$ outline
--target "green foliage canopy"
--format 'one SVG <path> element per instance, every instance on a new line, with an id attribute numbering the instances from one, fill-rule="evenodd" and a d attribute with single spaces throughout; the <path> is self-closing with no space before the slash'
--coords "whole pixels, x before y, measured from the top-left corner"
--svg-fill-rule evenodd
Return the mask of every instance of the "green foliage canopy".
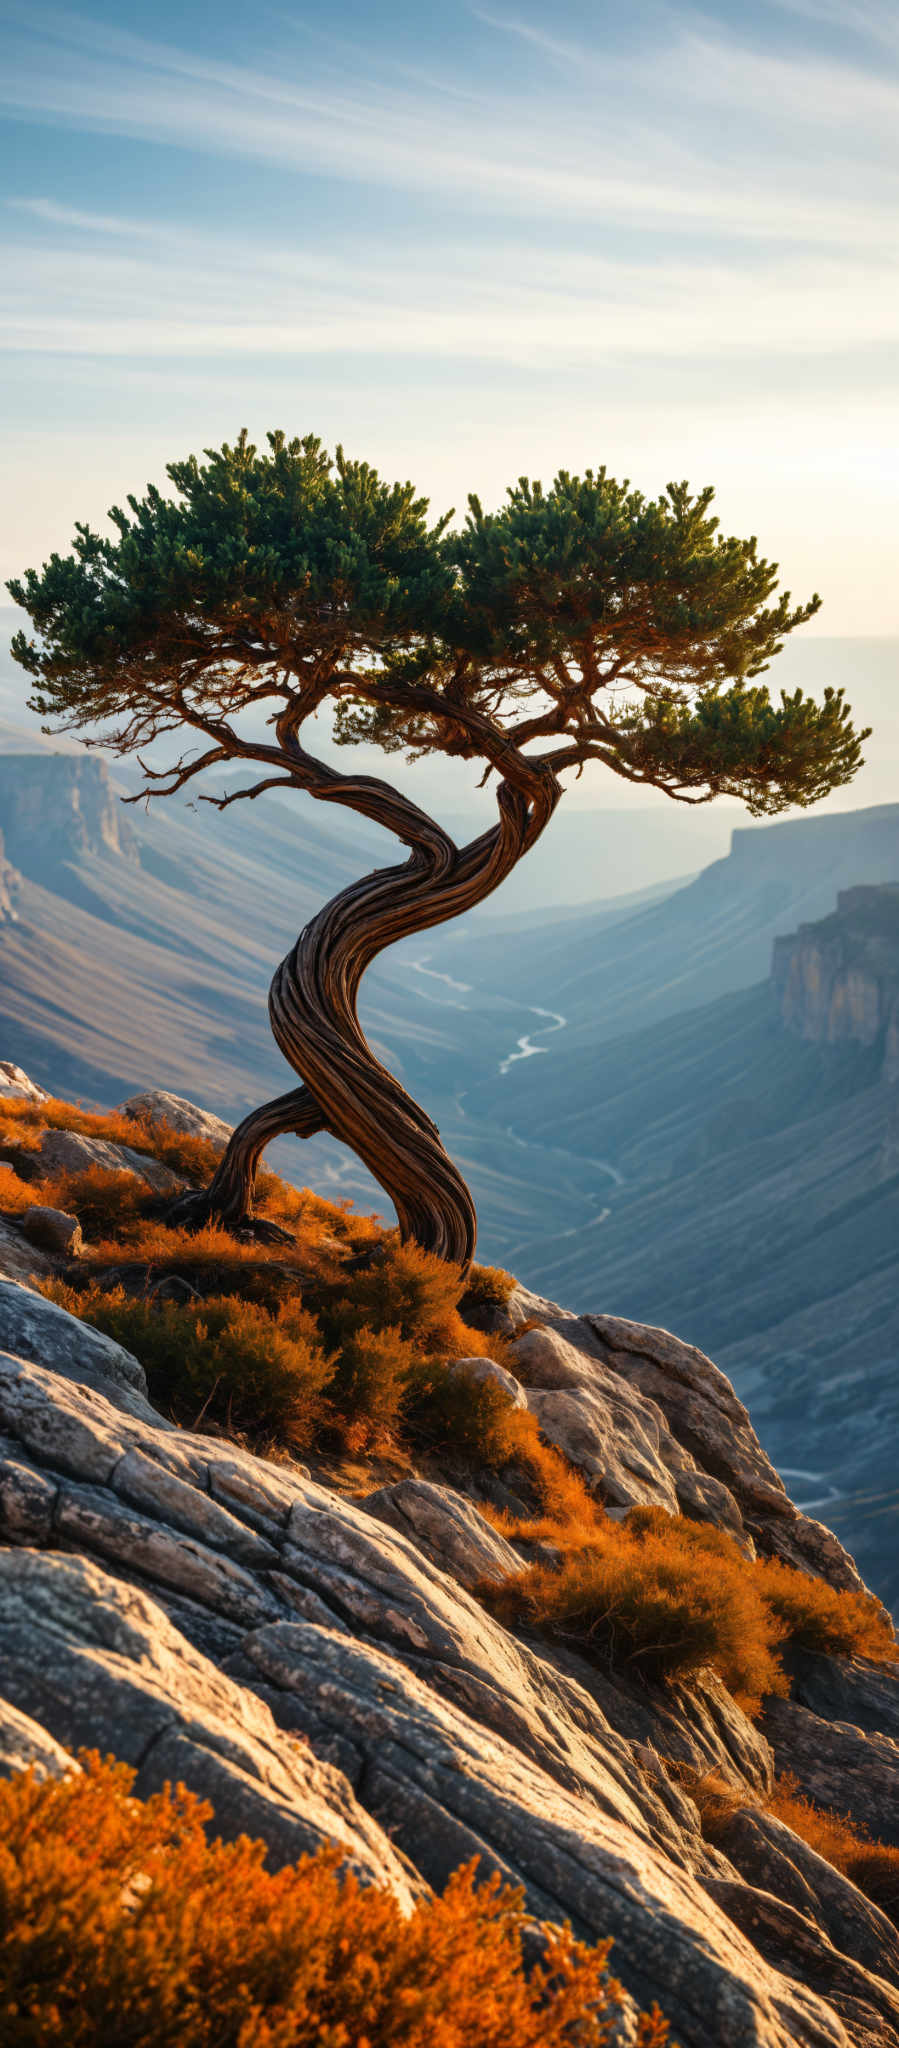
<path id="1" fill-rule="evenodd" d="M 111 512 L 111 538 L 79 525 L 72 550 L 8 585 L 39 637 L 17 633 L 12 652 L 36 683 L 31 706 L 57 728 L 87 730 L 124 753 L 187 725 L 213 742 L 200 757 L 182 757 L 168 776 L 146 769 L 150 785 L 167 794 L 216 761 L 246 758 L 284 770 L 275 780 L 303 781 L 299 728 L 328 699 L 338 741 L 473 759 L 518 781 L 598 761 L 626 779 L 692 803 L 733 794 L 759 815 L 813 802 L 856 774 L 866 733 L 856 733 L 841 689 L 827 688 L 820 703 L 798 691 L 773 698 L 761 678 L 788 634 L 816 613 L 819 598 L 793 608 L 754 539 L 725 538 L 711 512 L 713 492 L 673 483 L 653 501 L 597 469 L 577 478 L 561 471 L 548 491 L 522 477 L 492 515 L 472 496 L 461 528 L 428 523 L 428 504 L 407 484 L 386 485 L 369 465 L 327 455 L 318 439 L 270 434 L 262 453 L 242 433 L 235 444 L 168 466 L 174 497 L 154 489 Z M 248 737 L 239 713 L 272 700 L 273 744 Z"/>

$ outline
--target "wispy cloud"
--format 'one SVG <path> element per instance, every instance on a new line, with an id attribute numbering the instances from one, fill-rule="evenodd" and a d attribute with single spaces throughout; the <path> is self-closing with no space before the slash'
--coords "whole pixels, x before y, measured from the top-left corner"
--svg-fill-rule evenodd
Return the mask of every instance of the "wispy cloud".
<path id="1" fill-rule="evenodd" d="M 827 259 L 752 267 L 679 260 L 618 262 L 553 248 L 551 239 L 533 238 L 529 274 L 522 275 L 512 251 L 487 267 L 463 244 L 445 244 L 430 258 L 420 254 L 415 266 L 365 240 L 324 254 L 170 228 L 165 221 L 134 223 L 114 216 L 88 214 L 37 198 L 20 208 L 48 232 L 18 246 L 0 288 L 6 349 L 144 356 L 366 354 L 494 361 L 561 369 L 577 362 L 598 365 L 616 358 L 710 359 L 720 354 L 785 357 L 835 354 L 899 340 L 899 300 L 884 269 L 856 255 L 849 290 L 846 268 Z M 235 314 L 234 276 L 240 277 L 240 304 L 255 311 Z M 78 247 L 53 229 L 80 231 Z"/>
<path id="2" fill-rule="evenodd" d="M 564 214 L 568 219 L 782 240 L 878 239 L 890 230 L 890 196 L 871 183 L 864 208 L 846 198 L 833 164 L 833 118 L 888 127 L 899 112 L 897 93 L 877 78 L 820 65 L 813 70 L 756 54 L 734 40 L 679 27 L 664 47 L 603 57 L 516 18 L 484 13 L 479 18 L 555 53 L 579 76 L 579 91 L 554 93 L 550 81 L 535 91 L 525 119 L 520 98 L 495 80 L 489 95 L 441 96 L 403 78 L 402 67 L 370 77 L 362 53 L 339 85 L 225 63 L 72 16 L 35 12 L 0 89 L 0 101 L 22 116 L 147 138 L 184 149 L 248 156 L 303 172 L 396 187 L 503 214 Z M 728 112 L 741 103 L 746 133 L 732 126 L 724 152 L 698 140 L 695 123 L 672 112 L 699 102 Z M 795 147 L 795 121 L 817 130 L 826 146 L 803 162 Z M 767 151 L 758 151 L 757 119 L 761 112 L 772 127 Z M 786 144 L 777 123 L 790 129 Z"/>

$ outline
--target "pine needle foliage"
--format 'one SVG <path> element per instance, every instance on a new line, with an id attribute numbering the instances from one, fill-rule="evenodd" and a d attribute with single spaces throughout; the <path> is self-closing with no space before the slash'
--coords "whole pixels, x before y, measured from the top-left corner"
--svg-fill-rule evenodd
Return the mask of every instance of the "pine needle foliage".
<path id="1" fill-rule="evenodd" d="M 522 1959 L 526 1921 L 521 1894 L 492 1880 L 476 1886 L 474 1864 L 455 1873 L 441 1897 L 428 1897 L 405 1919 L 390 1892 L 361 1886 L 340 1867 L 339 1849 L 327 1849 L 275 1874 L 266 1870 L 264 1844 L 243 1839 L 228 1845 L 206 1838 L 210 1811 L 182 1787 L 141 1801 L 131 1796 L 132 1770 L 89 1754 L 80 1775 L 40 1783 L 29 1770 L 0 1784 L 0 1995 L 4 2048 L 608 2048 L 623 2010 L 622 1989 L 608 1971 L 609 1942 L 581 1945 L 566 1928 L 545 1927 L 546 1959 L 527 1974 Z M 665 2048 L 669 2031 L 657 2011 L 640 2017 L 634 2048 Z"/>
<path id="2" fill-rule="evenodd" d="M 796 691 L 773 699 L 761 678 L 789 634 L 818 611 L 818 596 L 794 607 L 753 538 L 724 537 L 712 510 L 714 491 L 674 481 L 652 499 L 599 468 L 559 473 L 548 488 L 522 476 L 493 514 L 472 493 L 462 526 L 428 522 L 428 506 L 410 484 L 387 484 L 367 462 L 329 455 L 313 434 L 290 440 L 279 430 L 260 451 L 246 437 L 167 466 L 171 497 L 152 487 L 110 512 L 111 536 L 77 526 L 72 550 L 8 585 L 38 637 L 17 633 L 12 653 L 33 682 L 32 707 L 56 728 L 97 729 L 124 753 L 187 724 L 209 735 L 216 748 L 190 771 L 232 754 L 269 761 L 276 749 L 230 744 L 222 724 L 268 696 L 308 712 L 329 701 L 338 741 L 372 741 L 385 751 L 457 753 L 502 771 L 511 748 L 556 770 L 594 759 L 621 776 L 690 800 L 731 793 L 758 815 L 812 802 L 856 773 L 862 748 L 841 691 L 828 688 L 820 704 Z"/>

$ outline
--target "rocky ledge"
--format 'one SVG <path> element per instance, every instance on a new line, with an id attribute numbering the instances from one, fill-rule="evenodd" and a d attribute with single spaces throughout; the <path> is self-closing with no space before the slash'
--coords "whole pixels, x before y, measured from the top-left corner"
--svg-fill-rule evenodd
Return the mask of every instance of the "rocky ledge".
<path id="1" fill-rule="evenodd" d="M 82 1746 L 113 1753 L 134 1765 L 139 1794 L 181 1780 L 211 1802 L 220 1834 L 262 1836 L 275 1866 L 328 1839 L 340 1844 L 351 1867 L 407 1902 L 473 1857 L 524 1887 L 530 1910 L 590 1938 L 614 1937 L 614 1966 L 637 2008 L 658 2000 L 681 2048 L 899 2048 L 899 1936 L 890 1918 L 765 1807 L 776 1771 L 790 1770 L 804 1793 L 899 1845 L 899 1669 L 807 1654 L 794 1660 L 791 1692 L 751 1723 L 710 1670 L 688 1687 L 647 1688 L 568 1649 L 503 1629 L 470 1589 L 520 1567 L 520 1558 L 461 1491 L 418 1476 L 352 1500 L 316 1481 L 298 1463 L 270 1463 L 227 1441 L 181 1430 L 152 1408 L 138 1361 L 25 1283 L 43 1259 L 10 1224 L 0 1245 L 0 1767 L 68 1771 Z M 727 1527 L 747 1553 L 758 1547 L 844 1588 L 859 1584 L 852 1562 L 825 1528 L 796 1512 L 725 1377 L 700 1353 L 665 1332 L 598 1315 L 578 1318 L 521 1290 L 503 1311 L 518 1368 L 511 1387 L 616 1513 L 646 1501 Z M 691 1771 L 734 1788 L 734 1814 L 712 1847 L 687 1789 Z"/>

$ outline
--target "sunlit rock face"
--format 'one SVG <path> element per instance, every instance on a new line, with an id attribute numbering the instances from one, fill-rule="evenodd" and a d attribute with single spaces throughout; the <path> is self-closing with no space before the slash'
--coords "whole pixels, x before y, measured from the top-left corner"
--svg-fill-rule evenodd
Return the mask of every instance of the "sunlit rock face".
<path id="1" fill-rule="evenodd" d="M 883 1041 L 883 1080 L 899 1079 L 899 887 L 898 883 L 853 888 L 840 893 L 835 914 L 774 942 L 773 973 L 785 1026 L 806 1040 L 827 1045 L 850 1041 L 869 1048 Z"/>
<path id="2" fill-rule="evenodd" d="M 16 916 L 15 899 L 17 892 L 18 874 L 12 863 L 7 857 L 3 833 L 0 830 L 0 925 L 9 921 L 14 921 Z"/>
<path id="3" fill-rule="evenodd" d="M 76 863 L 88 855 L 105 854 L 135 862 L 139 859 L 136 839 L 113 789 L 106 763 L 91 755 L 31 756 L 15 754 L 0 757 L 0 804 L 6 856 L 29 880 L 54 880 L 57 886 L 59 864 Z M 2 864 L 0 860 L 0 891 L 2 887 Z"/>

